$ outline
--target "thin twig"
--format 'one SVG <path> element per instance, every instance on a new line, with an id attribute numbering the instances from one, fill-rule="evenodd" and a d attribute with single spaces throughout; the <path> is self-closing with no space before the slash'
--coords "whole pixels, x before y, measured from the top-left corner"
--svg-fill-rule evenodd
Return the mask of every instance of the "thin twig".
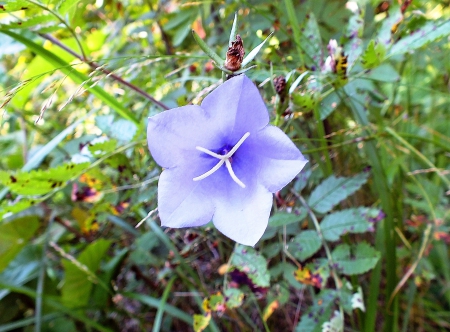
<path id="1" fill-rule="evenodd" d="M 115 80 L 119 82 L 133 90 L 160 107 L 165 110 L 169 110 L 169 107 L 163 103 L 157 100 L 146 92 L 131 83 L 126 81 L 119 76 L 106 69 L 95 62 L 86 60 L 80 55 L 59 41 L 59 40 L 48 34 L 38 34 L 43 38 L 50 41 L 54 44 L 61 48 L 75 57 L 88 64 L 92 69 L 96 70 L 100 70 Z"/>

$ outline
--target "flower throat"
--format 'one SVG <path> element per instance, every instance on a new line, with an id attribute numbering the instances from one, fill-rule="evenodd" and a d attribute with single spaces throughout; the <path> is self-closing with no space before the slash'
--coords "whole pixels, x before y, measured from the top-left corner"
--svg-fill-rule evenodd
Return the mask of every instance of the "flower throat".
<path id="1" fill-rule="evenodd" d="M 207 149 L 199 146 L 196 147 L 196 149 L 213 157 L 218 159 L 219 161 L 212 169 L 197 177 L 193 178 L 194 181 L 202 180 L 215 173 L 224 163 L 233 181 L 237 183 L 240 187 L 245 188 L 245 184 L 237 177 L 232 168 L 231 164 L 233 155 L 244 142 L 250 135 L 249 131 L 243 135 L 243 136 L 236 144 L 232 149 L 228 151 L 228 146 L 222 149 L 222 154 L 218 154 Z"/>

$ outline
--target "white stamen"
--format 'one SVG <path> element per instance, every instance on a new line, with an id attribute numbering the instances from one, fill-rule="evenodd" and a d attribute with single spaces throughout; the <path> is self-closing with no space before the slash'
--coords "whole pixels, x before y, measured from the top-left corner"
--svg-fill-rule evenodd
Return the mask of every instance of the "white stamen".
<path id="1" fill-rule="evenodd" d="M 238 149 L 251 134 L 248 132 L 243 135 L 243 136 L 229 152 L 225 155 L 221 155 L 213 152 L 203 147 L 197 146 L 196 149 L 213 157 L 219 159 L 219 161 L 212 169 L 197 177 L 193 178 L 194 181 L 198 181 L 206 178 L 214 173 L 225 163 L 227 169 L 231 177 L 240 187 L 245 188 L 245 184 L 241 181 L 239 179 L 234 172 L 231 164 L 230 159 Z"/>
<path id="2" fill-rule="evenodd" d="M 238 179 L 233 170 L 230 162 L 227 158 L 225 161 L 225 163 L 231 177 L 237 184 L 243 188 L 245 188 L 246 187 L 244 183 Z"/>
<path id="3" fill-rule="evenodd" d="M 226 159 L 227 158 L 233 157 L 232 156 L 243 143 L 250 135 L 250 133 L 248 132 L 244 134 L 244 135 L 237 143 L 230 152 L 225 155 Z"/>
<path id="4" fill-rule="evenodd" d="M 222 160 L 224 156 L 213 152 L 209 150 L 199 146 L 197 146 L 196 149 L 209 155 L 218 159 L 221 159 Z"/>
<path id="5" fill-rule="evenodd" d="M 216 172 L 223 164 L 223 163 L 227 161 L 224 160 L 220 160 L 212 169 L 201 175 L 192 179 L 195 181 L 198 181 L 204 179 L 209 176 Z"/>

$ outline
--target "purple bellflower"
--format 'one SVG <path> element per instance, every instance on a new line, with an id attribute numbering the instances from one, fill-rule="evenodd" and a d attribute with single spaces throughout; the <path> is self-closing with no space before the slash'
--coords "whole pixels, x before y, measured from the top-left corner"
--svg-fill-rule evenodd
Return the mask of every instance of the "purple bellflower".
<path id="1" fill-rule="evenodd" d="M 177 228 L 206 225 L 211 219 L 217 229 L 231 239 L 242 244 L 254 246 L 266 229 L 272 205 L 272 193 L 277 192 L 290 182 L 302 169 L 307 161 L 293 143 L 279 128 L 270 125 L 268 112 L 258 90 L 250 79 L 242 74 L 225 82 L 205 98 L 200 106 L 190 105 L 169 110 L 149 118 L 148 127 L 148 146 L 155 161 L 164 168 L 159 180 L 158 189 L 158 207 L 162 226 Z"/>

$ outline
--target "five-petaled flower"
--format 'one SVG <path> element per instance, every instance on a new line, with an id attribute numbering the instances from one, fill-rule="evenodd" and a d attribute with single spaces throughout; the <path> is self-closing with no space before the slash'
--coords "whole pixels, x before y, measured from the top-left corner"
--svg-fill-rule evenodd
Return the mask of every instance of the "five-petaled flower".
<path id="1" fill-rule="evenodd" d="M 269 125 L 269 115 L 257 88 L 246 76 L 240 75 L 225 82 L 204 99 L 201 106 L 190 105 L 169 110 L 149 118 L 148 127 L 148 146 L 155 161 L 164 168 L 159 180 L 158 189 L 158 207 L 162 226 L 177 228 L 204 225 L 212 220 L 217 229 L 225 235 L 239 243 L 253 246 L 262 236 L 267 226 L 272 204 L 272 194 L 286 186 L 301 170 L 308 162 L 293 143 L 279 128 Z"/>

